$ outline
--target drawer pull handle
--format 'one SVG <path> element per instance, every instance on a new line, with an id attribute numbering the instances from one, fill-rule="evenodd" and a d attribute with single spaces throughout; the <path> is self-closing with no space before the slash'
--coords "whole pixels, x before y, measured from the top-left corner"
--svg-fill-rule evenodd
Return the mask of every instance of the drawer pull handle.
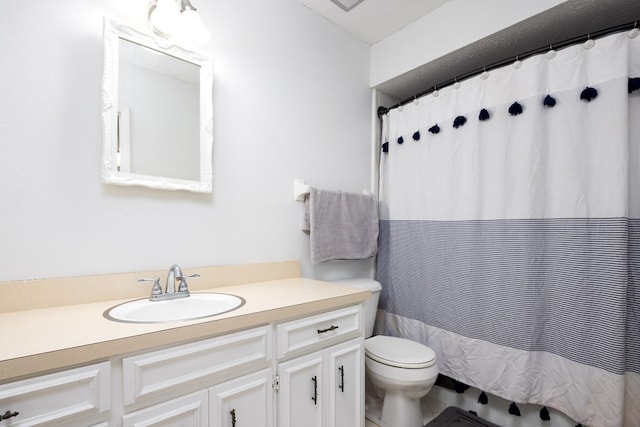
<path id="1" fill-rule="evenodd" d="M 316 404 L 317 406 L 317 397 L 318 399 L 317 392 L 317 376 L 313 376 L 315 377 L 312 377 L 313 387 L 313 395 L 311 399 L 313 400 L 315 406 Z"/>
<path id="2" fill-rule="evenodd" d="M 19 412 L 15 412 L 7 411 L 2 415 L 0 415 L 0 420 L 3 420 L 18 416 L 19 414 Z"/>
<path id="3" fill-rule="evenodd" d="M 335 330 L 339 328 L 340 327 L 336 325 L 332 325 L 331 327 L 324 329 L 319 329 L 318 328 L 317 333 L 320 334 L 328 332 Z"/>
<path id="4" fill-rule="evenodd" d="M 233 409 L 230 411 L 231 417 L 231 423 L 232 427 L 235 427 L 236 425 L 236 413 L 235 409 Z"/>
<path id="5" fill-rule="evenodd" d="M 344 367 L 342 364 L 338 369 L 340 372 L 340 383 L 339 388 L 344 394 Z"/>

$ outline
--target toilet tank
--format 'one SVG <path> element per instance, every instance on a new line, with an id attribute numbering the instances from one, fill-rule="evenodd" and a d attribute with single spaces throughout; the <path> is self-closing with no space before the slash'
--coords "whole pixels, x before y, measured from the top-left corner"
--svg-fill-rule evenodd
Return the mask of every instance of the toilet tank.
<path id="1" fill-rule="evenodd" d="M 372 295 L 368 299 L 364 301 L 365 333 L 365 338 L 371 337 L 373 333 L 379 298 L 382 287 L 380 283 L 374 279 L 362 278 L 356 278 L 352 279 L 346 279 L 334 281 L 334 283 L 356 288 L 370 290 Z"/>

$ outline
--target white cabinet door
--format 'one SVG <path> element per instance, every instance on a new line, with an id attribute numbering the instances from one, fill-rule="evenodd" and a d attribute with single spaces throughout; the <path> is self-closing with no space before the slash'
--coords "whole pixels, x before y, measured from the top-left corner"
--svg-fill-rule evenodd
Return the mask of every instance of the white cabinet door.
<path id="1" fill-rule="evenodd" d="M 322 394 L 324 386 L 323 369 L 323 352 L 317 352 L 279 364 L 280 390 L 278 398 L 278 427 L 318 427 L 322 426 L 322 409 L 324 404 Z"/>
<path id="2" fill-rule="evenodd" d="M 209 425 L 208 420 L 208 394 L 206 389 L 195 393 L 177 398 L 127 414 L 122 417 L 122 427 L 206 427 Z"/>
<path id="3" fill-rule="evenodd" d="M 209 394 L 210 422 L 212 427 L 272 427 L 273 416 L 272 411 L 273 406 L 272 369 L 268 369 L 209 388 Z"/>
<path id="4" fill-rule="evenodd" d="M 363 343 L 362 339 L 356 339 L 327 349 L 328 354 L 326 360 L 328 365 L 327 374 L 327 395 L 328 408 L 326 425 L 330 427 L 359 427 L 363 425 L 364 419 L 364 366 Z"/>

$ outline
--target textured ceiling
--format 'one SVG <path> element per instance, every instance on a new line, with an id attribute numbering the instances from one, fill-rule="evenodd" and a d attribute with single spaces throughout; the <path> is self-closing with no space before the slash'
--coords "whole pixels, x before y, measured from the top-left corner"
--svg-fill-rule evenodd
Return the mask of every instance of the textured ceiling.
<path id="1" fill-rule="evenodd" d="M 415 95 L 435 86 L 476 71 L 480 71 L 485 67 L 508 59 L 539 48 L 552 45 L 611 27 L 628 23 L 636 20 L 640 21 L 640 0 L 570 0 L 555 7 L 490 36 L 473 43 L 384 83 L 378 86 L 379 90 L 399 101 L 409 99 Z"/>

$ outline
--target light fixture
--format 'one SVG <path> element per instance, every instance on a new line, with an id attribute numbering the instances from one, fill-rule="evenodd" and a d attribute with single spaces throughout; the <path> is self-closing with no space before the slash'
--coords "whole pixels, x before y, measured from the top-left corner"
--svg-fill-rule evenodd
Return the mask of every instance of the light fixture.
<path id="1" fill-rule="evenodd" d="M 210 38 L 210 35 L 196 11 L 195 7 L 191 4 L 189 0 L 181 0 L 181 12 L 179 24 L 179 33 L 186 36 L 190 39 L 199 42 L 203 42 Z"/>
<path id="2" fill-rule="evenodd" d="M 168 40 L 173 39 L 183 40 L 197 42 L 204 42 L 211 36 L 202 22 L 194 7 L 189 0 L 156 0 L 149 9 L 148 16 L 148 20 L 149 26 L 155 35 Z"/>

